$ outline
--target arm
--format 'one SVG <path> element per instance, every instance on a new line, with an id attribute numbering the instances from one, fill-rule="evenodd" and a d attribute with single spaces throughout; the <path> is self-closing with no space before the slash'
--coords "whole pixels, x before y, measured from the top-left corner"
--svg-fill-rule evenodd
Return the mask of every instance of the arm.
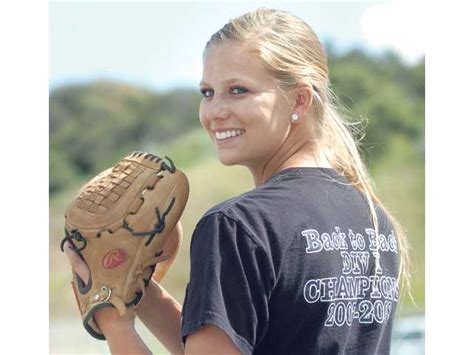
<path id="1" fill-rule="evenodd" d="M 120 316 L 115 308 L 111 307 L 112 308 L 104 308 L 99 310 L 94 314 L 94 318 L 106 338 L 111 354 L 144 354 L 148 355 L 152 354 L 151 350 L 146 345 L 136 331 L 134 325 L 134 319 L 133 315 Z"/>
<path id="2" fill-rule="evenodd" d="M 147 327 L 172 354 L 241 354 L 227 335 L 217 327 L 212 325 L 207 325 L 187 337 L 186 346 L 184 349 L 181 342 L 180 328 L 181 324 L 181 306 L 165 289 L 155 282 L 151 282 L 148 287 L 147 294 L 140 304 L 137 310 L 137 314 L 142 321 Z"/>
<path id="3" fill-rule="evenodd" d="M 205 326 L 187 337 L 185 350 L 181 342 L 181 305 L 160 285 L 151 279 L 144 297 L 136 309 L 136 313 L 145 325 L 172 354 L 205 354 L 209 353 L 224 354 L 240 354 L 227 335 L 217 327 L 210 325 Z M 151 354 L 150 350 L 142 340 L 135 330 L 133 312 L 127 313 L 124 317 L 120 316 L 115 308 L 103 308 L 95 312 L 94 317 L 105 336 L 112 354 L 128 353 L 141 354 Z M 87 283 L 88 275 L 87 267 L 77 255 L 67 247 L 65 250 L 74 271 Z"/>
<path id="4" fill-rule="evenodd" d="M 186 354 L 196 355 L 201 354 L 216 354 L 237 355 L 241 353 L 226 334 L 219 328 L 213 325 L 207 325 L 188 336 L 186 342 Z"/>
<path id="5" fill-rule="evenodd" d="M 137 308 L 137 315 L 147 327 L 172 354 L 208 354 L 212 353 L 221 354 L 239 354 L 229 337 L 217 327 L 210 325 L 202 328 L 187 337 L 186 346 L 184 350 L 181 339 L 181 314 L 182 306 L 158 283 L 154 281 L 157 277 L 155 272 L 143 299 Z M 164 247 L 164 253 L 170 255 L 173 261 L 181 243 L 183 233 L 181 223 L 178 223 Z M 158 269 L 158 281 L 162 274 Z"/>
<path id="6" fill-rule="evenodd" d="M 181 323 L 181 305 L 159 284 L 152 280 L 147 287 L 147 291 L 143 299 L 137 308 L 137 315 L 154 336 L 173 354 L 184 354 L 184 349 L 181 343 L 180 329 Z"/>
<path id="7" fill-rule="evenodd" d="M 159 341 L 173 354 L 179 354 L 184 353 L 184 349 L 181 343 L 180 331 L 181 321 L 181 311 L 182 307 L 159 283 L 175 258 L 177 254 L 182 241 L 183 233 L 181 222 L 178 222 L 163 248 L 164 255 L 169 255 L 169 260 L 157 265 L 155 272 L 148 286 L 143 299 L 137 307 L 136 312 L 138 316 L 144 324 Z"/>

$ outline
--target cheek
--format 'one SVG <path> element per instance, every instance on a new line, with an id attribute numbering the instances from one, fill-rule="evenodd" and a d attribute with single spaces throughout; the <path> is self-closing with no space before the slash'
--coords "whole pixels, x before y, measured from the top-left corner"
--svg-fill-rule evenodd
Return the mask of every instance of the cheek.
<path id="1" fill-rule="evenodd" d="M 206 112 L 205 106 L 201 102 L 199 109 L 199 119 L 202 126 L 209 134 L 210 126 L 210 120 L 207 118 L 208 116 Z"/>
<path id="2" fill-rule="evenodd" d="M 209 139 L 213 142 L 214 142 L 214 134 L 212 133 L 210 125 L 211 125 L 211 121 L 207 118 L 209 117 L 206 112 L 205 107 L 201 102 L 199 110 L 199 119 L 202 126 L 205 130 L 208 135 Z"/>
<path id="3" fill-rule="evenodd" d="M 199 119 L 201 124 L 205 129 L 206 127 L 206 125 L 205 120 L 206 122 L 205 115 L 205 109 L 203 105 L 203 104 L 202 100 L 199 107 Z"/>

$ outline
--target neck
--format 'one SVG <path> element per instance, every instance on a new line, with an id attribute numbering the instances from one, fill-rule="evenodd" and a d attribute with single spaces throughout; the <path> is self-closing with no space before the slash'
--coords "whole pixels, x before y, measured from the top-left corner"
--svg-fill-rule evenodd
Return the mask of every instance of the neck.
<path id="1" fill-rule="evenodd" d="M 257 167 L 253 167 L 247 166 L 251 173 L 256 187 L 262 184 L 275 174 L 285 169 L 293 167 L 324 167 L 331 168 L 332 166 L 326 158 L 324 153 L 318 150 L 314 142 L 309 138 L 305 139 L 297 138 L 298 135 L 290 134 L 280 147 L 270 158 L 266 163 Z"/>

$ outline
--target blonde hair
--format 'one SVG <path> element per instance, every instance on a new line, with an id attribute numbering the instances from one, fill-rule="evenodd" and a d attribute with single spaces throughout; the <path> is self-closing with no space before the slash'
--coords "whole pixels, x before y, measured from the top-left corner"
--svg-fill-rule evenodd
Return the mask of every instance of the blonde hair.
<path id="1" fill-rule="evenodd" d="M 350 183 L 366 197 L 372 221 L 377 235 L 379 230 L 379 224 L 376 207 L 384 211 L 393 227 L 397 240 L 400 257 L 400 265 L 398 279 L 402 278 L 402 290 L 410 290 L 409 263 L 409 246 L 405 232 L 397 221 L 383 205 L 375 193 L 367 171 L 360 154 L 358 142 L 353 137 L 356 125 L 345 118 L 337 97 L 330 87 L 329 74 L 326 54 L 315 32 L 301 19 L 285 11 L 260 8 L 229 21 L 226 25 L 212 36 L 206 45 L 204 56 L 209 47 L 225 41 L 236 41 L 261 59 L 268 72 L 274 77 L 284 92 L 290 92 L 302 83 L 309 85 L 313 88 L 313 101 L 311 113 L 314 118 L 313 125 L 318 149 L 324 154 L 336 171 L 347 178 Z"/>

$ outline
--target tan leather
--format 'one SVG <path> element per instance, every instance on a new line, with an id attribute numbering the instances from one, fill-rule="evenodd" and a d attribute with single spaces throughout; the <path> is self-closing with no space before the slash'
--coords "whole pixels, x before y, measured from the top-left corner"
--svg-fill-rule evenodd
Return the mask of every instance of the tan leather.
<path id="1" fill-rule="evenodd" d="M 141 152 L 136 152 L 127 156 L 114 166 L 98 175 L 85 185 L 67 208 L 65 216 L 65 240 L 70 240 L 90 269 L 91 285 L 86 285 L 74 274 L 73 279 L 73 287 L 86 330 L 97 339 L 106 339 L 93 319 L 93 312 L 99 308 L 113 306 L 123 315 L 128 307 L 135 307 L 142 298 L 149 280 L 155 271 L 153 278 L 158 282 L 162 279 L 175 259 L 181 244 L 180 234 L 173 231 L 179 220 L 186 204 L 189 192 L 188 180 L 183 172 L 175 168 L 171 161 L 166 161 L 154 155 Z"/>

